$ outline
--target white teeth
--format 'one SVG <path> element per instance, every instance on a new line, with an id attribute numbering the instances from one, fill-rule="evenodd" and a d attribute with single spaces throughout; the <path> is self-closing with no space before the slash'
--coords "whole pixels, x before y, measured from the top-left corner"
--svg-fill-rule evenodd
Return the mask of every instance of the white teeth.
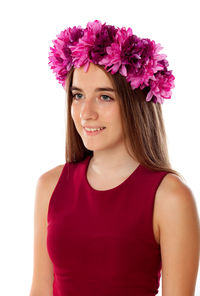
<path id="1" fill-rule="evenodd" d="M 90 128 L 86 128 L 86 127 L 84 128 L 88 131 L 96 131 L 104 129 L 103 127 L 101 128 L 96 129 Z"/>

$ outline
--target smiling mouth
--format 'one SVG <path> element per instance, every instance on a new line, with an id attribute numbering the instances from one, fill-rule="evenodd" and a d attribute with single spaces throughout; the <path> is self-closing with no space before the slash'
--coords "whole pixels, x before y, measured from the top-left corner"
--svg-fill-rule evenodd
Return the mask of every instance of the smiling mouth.
<path id="1" fill-rule="evenodd" d="M 96 135 L 102 132 L 104 132 L 102 131 L 106 128 L 104 126 L 102 129 L 91 131 L 87 130 L 84 128 L 85 133 L 88 135 Z"/>
<path id="2" fill-rule="evenodd" d="M 95 131 L 101 129 L 99 130 L 105 129 L 105 127 L 91 128 L 84 127 L 85 130 L 90 131 Z"/>

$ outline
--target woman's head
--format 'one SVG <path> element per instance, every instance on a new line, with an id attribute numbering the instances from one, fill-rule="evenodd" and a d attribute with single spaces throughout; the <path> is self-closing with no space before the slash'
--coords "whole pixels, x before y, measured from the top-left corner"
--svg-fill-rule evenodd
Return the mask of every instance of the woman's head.
<path id="1" fill-rule="evenodd" d="M 89 150 L 96 151 L 101 150 L 111 155 L 119 153 L 119 154 L 125 149 L 124 144 L 124 128 L 122 127 L 121 116 L 121 110 L 118 97 L 115 86 L 110 78 L 111 74 L 109 74 L 100 66 L 90 63 L 89 70 L 85 73 L 83 67 L 74 70 L 70 90 L 72 95 L 71 108 L 71 116 L 77 131 L 82 139 L 84 146 Z M 95 135 L 89 135 L 85 128 L 85 127 L 96 128 L 104 128 L 102 131 Z"/>
<path id="2" fill-rule="evenodd" d="M 93 154 L 93 150 L 106 149 L 116 149 L 125 145 L 126 149 L 131 156 L 146 167 L 156 170 L 166 170 L 181 176 L 179 173 L 172 169 L 169 161 L 166 137 L 162 113 L 161 104 L 157 104 L 152 101 L 147 102 L 145 98 L 150 88 L 138 89 L 133 90 L 125 77 L 118 73 L 112 74 L 106 71 L 102 66 L 91 63 L 87 72 L 83 72 L 83 67 L 71 69 L 66 78 L 67 112 L 66 161 L 73 162 L 79 161 L 83 159 L 88 155 Z M 87 136 L 83 126 L 107 127 L 102 132 L 95 136 Z M 95 91 L 96 88 L 102 88 L 107 86 L 115 91 Z M 78 87 L 81 91 L 71 87 Z M 110 101 L 109 97 L 114 99 Z"/>

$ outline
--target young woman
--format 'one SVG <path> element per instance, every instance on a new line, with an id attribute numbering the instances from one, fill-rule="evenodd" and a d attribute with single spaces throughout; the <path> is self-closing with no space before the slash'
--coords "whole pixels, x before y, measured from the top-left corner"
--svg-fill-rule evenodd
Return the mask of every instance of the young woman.
<path id="1" fill-rule="evenodd" d="M 34 225 L 35 229 L 34 242 L 34 269 L 30 296 L 50 295 L 63 296 L 152 296 L 157 294 L 162 270 L 162 296 L 193 296 L 198 270 L 200 243 L 199 220 L 194 197 L 190 189 L 184 182 L 182 175 L 172 169 L 169 159 L 161 105 L 166 98 L 170 100 L 174 77 L 167 69 L 168 64 L 164 55 L 158 54 L 160 47 L 148 39 L 141 39 L 132 34 L 132 29 L 121 29 L 103 24 L 96 20 L 87 24 L 87 28 L 73 27 L 61 32 L 51 49 L 50 64 L 66 91 L 67 103 L 66 163 L 58 166 L 39 177 L 36 193 Z"/>

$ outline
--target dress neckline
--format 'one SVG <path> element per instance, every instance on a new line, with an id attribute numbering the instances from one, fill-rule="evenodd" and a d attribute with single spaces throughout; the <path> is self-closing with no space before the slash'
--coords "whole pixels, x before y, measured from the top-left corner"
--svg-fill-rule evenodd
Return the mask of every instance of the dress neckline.
<path id="1" fill-rule="evenodd" d="M 112 188 L 105 190 L 98 190 L 92 187 L 88 181 L 87 176 L 87 169 L 88 171 L 89 162 L 91 159 L 92 155 L 88 155 L 85 160 L 84 173 L 84 181 L 89 190 L 96 193 L 112 193 L 110 192 L 115 191 L 119 189 L 120 189 L 126 185 L 133 179 L 134 179 L 141 170 L 142 169 L 142 165 L 140 163 L 134 170 L 123 182 L 116 186 Z"/>

